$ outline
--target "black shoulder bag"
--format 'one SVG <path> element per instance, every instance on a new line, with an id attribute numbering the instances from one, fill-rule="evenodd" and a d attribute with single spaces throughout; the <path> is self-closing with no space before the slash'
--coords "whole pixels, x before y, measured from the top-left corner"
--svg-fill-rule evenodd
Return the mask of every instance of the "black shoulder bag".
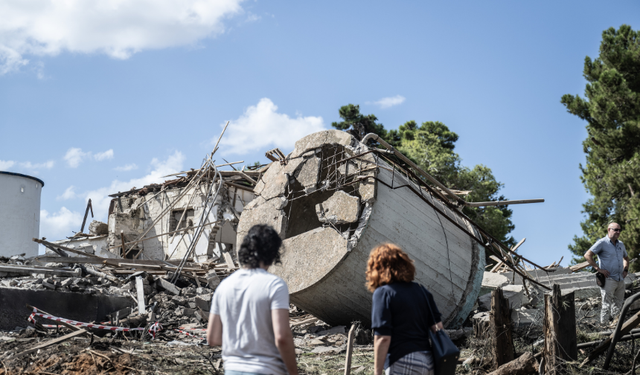
<path id="1" fill-rule="evenodd" d="M 432 353 L 435 369 L 435 375 L 451 375 L 455 374 L 458 359 L 460 354 L 459 350 L 449 337 L 444 330 L 437 329 L 435 333 L 431 330 L 431 327 L 427 327 L 432 347 Z M 421 286 L 431 316 L 435 318 L 425 288 Z"/>

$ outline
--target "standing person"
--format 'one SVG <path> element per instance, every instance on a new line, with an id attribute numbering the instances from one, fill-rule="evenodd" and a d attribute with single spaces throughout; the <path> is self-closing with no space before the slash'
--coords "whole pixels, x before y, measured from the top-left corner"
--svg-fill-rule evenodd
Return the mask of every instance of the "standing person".
<path id="1" fill-rule="evenodd" d="M 415 268 L 409 256 L 394 244 L 386 243 L 378 246 L 371 251 L 367 266 L 366 276 L 368 289 L 373 292 L 372 319 L 372 327 L 374 331 L 374 375 L 381 375 L 385 369 L 385 375 L 431 375 L 435 372 L 429 339 L 428 330 L 443 329 L 441 317 L 430 292 L 420 285 L 414 282 Z"/>
<path id="2" fill-rule="evenodd" d="M 600 321 L 603 325 L 610 320 L 609 313 L 614 319 L 619 313 L 623 303 L 625 289 L 624 280 L 628 273 L 629 259 L 624 244 L 618 238 L 621 232 L 621 226 L 617 223 L 613 222 L 608 225 L 607 236 L 600 239 L 586 252 L 584 256 L 588 263 L 597 271 L 605 276 L 605 282 L 604 287 L 601 287 L 602 303 Z M 597 265 L 593 259 L 594 254 L 598 255 L 599 265 Z"/>
<path id="3" fill-rule="evenodd" d="M 283 241 L 272 227 L 265 225 L 254 225 L 243 240 L 238 255 L 242 267 L 220 283 L 213 297 L 207 332 L 207 341 L 210 346 L 222 346 L 225 375 L 248 375 L 253 374 L 298 375 L 293 338 L 289 324 L 289 294 L 287 285 L 284 280 L 266 271 L 271 264 L 280 262 L 280 248 Z"/>

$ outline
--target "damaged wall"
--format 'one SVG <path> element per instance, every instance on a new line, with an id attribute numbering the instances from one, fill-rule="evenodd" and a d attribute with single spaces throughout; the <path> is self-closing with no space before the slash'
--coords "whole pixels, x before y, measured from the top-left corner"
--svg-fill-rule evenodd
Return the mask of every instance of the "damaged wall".
<path id="1" fill-rule="evenodd" d="M 126 244 L 143 237 L 148 239 L 126 247 L 131 249 L 126 257 L 135 257 L 137 253 L 142 253 L 141 259 L 182 259 L 196 234 L 196 229 L 208 207 L 206 200 L 207 186 L 200 184 L 185 191 L 186 187 L 171 187 L 154 194 L 133 194 L 112 199 L 108 223 L 108 236 L 107 243 L 110 251 L 122 256 L 122 235 Z M 254 198 L 249 186 L 245 189 L 223 183 L 213 207 L 204 222 L 204 229 L 195 246 L 195 258 L 201 261 L 211 257 L 218 258 L 222 251 L 229 251 L 235 247 L 235 230 L 239 216 L 245 205 Z M 218 189 L 217 182 L 213 188 Z"/>
<path id="2" fill-rule="evenodd" d="M 370 322 L 371 294 L 364 286 L 366 262 L 371 248 L 383 242 L 392 242 L 401 246 L 416 261 L 417 279 L 431 290 L 445 321 L 451 325 L 461 324 L 472 308 L 480 288 L 484 264 L 484 249 L 428 204 L 427 200 L 474 234 L 475 227 L 394 169 L 348 133 L 331 130 L 312 134 L 296 142 L 295 150 L 282 163 L 274 162 L 255 187 L 256 198 L 246 207 L 238 227 L 238 240 L 242 239 L 254 224 L 270 224 L 284 239 L 282 265 L 274 265 L 269 270 L 281 276 L 288 283 L 292 302 L 331 324 L 347 324 L 354 320 Z"/>

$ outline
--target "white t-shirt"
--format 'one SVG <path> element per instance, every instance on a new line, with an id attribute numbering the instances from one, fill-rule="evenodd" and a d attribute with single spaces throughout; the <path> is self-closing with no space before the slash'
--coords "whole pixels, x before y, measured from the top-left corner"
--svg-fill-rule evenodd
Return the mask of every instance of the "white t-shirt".
<path id="1" fill-rule="evenodd" d="M 211 313 L 219 315 L 222 322 L 222 353 L 225 370 L 230 370 L 280 375 L 286 375 L 287 371 L 276 346 L 272 323 L 271 310 L 278 309 L 289 309 L 289 294 L 287 285 L 282 279 L 260 268 L 238 270 L 221 282 L 212 298 Z"/>

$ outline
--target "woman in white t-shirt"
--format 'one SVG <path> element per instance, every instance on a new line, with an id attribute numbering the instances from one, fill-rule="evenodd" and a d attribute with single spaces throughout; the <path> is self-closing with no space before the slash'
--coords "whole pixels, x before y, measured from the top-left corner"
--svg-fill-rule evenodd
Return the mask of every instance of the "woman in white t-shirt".
<path id="1" fill-rule="evenodd" d="M 266 271 L 271 264 L 280 262 L 280 248 L 283 241 L 272 227 L 265 225 L 256 225 L 251 228 L 241 244 L 238 255 L 242 267 L 224 280 L 216 289 L 212 301 L 207 333 L 207 339 L 210 346 L 222 346 L 225 375 L 271 374 L 276 375 L 298 375 L 293 338 L 289 324 L 289 295 L 286 283 L 280 278 Z"/>

